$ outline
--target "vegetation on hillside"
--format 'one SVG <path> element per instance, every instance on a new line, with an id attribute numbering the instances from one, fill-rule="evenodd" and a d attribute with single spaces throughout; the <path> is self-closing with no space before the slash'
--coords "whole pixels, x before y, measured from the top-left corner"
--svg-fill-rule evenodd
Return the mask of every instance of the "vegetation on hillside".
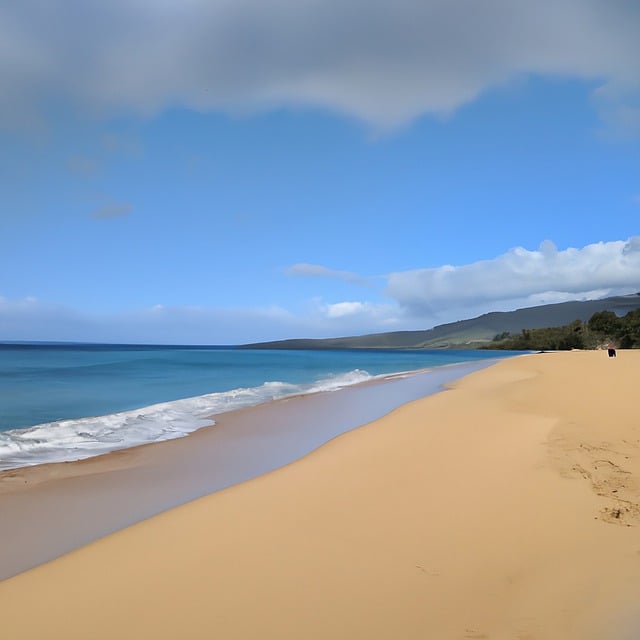
<path id="1" fill-rule="evenodd" d="M 640 309 L 635 309 L 620 317 L 611 311 L 601 311 L 594 313 L 587 322 L 576 320 L 564 326 L 533 329 L 524 329 L 518 334 L 503 332 L 496 335 L 491 343 L 480 348 L 487 349 L 524 350 L 551 350 L 594 349 L 613 343 L 620 348 L 640 348 Z"/>

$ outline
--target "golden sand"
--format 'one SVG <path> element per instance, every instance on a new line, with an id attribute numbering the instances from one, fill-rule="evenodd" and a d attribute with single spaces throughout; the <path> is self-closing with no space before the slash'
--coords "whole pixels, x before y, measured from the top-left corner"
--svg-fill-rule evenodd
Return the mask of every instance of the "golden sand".
<path id="1" fill-rule="evenodd" d="M 193 502 L 129 528 L 0 584 L 0 621 L 3 639 L 219 638 L 230 639 L 491 639 L 624 640 L 640 637 L 640 412 L 637 407 L 640 352 L 619 351 L 616 360 L 601 352 L 548 353 L 507 360 L 465 378 L 448 391 L 408 404 L 382 419 L 336 439 L 305 458 L 272 473 Z"/>

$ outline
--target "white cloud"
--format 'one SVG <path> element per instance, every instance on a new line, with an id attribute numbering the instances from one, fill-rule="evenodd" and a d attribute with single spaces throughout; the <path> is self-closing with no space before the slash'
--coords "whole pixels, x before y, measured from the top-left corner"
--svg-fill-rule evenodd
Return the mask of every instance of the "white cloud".
<path id="1" fill-rule="evenodd" d="M 364 316 L 373 317 L 386 316 L 390 310 L 390 305 L 377 305 L 369 302 L 353 301 L 344 301 L 344 302 L 322 305 L 322 309 L 327 318 L 331 319 L 342 318 L 349 316 Z"/>
<path id="2" fill-rule="evenodd" d="M 152 114 L 172 105 L 201 109 L 243 110 L 291 104 L 325 107 L 361 118 L 383 127 L 397 125 L 424 113 L 447 113 L 489 89 L 524 74 L 550 75 L 592 80 L 601 86 L 595 101 L 618 125 L 638 123 L 633 106 L 640 84 L 640 4 L 623 0 L 540 0 L 536 2 L 437 0 L 305 0 L 218 0 L 166 0 L 160 3 L 143 0 L 73 0 L 45 3 L 36 0 L 22 0 L 0 6 L 0 121 L 7 125 L 32 120 L 44 104 L 71 102 L 101 112 Z"/>
<path id="3" fill-rule="evenodd" d="M 640 290 L 640 237 L 632 237 L 625 241 L 603 242 L 588 245 L 580 249 L 570 248 L 559 252 L 551 241 L 545 241 L 538 250 L 532 251 L 517 247 L 493 259 L 460 266 L 450 266 L 393 273 L 388 276 L 387 294 L 394 299 L 410 314 L 416 316 L 432 316 L 446 310 L 451 313 L 464 308 L 495 310 L 575 299 L 587 299 L 612 294 Z"/>
<path id="4" fill-rule="evenodd" d="M 396 305 L 378 305 L 367 302 L 344 302 L 329 304 L 315 299 L 304 312 L 294 313 L 277 305 L 258 308 L 211 308 L 192 306 L 169 306 L 159 303 L 148 308 L 107 314 L 86 313 L 32 299 L 10 300 L 0 297 L 0 334 L 3 340 L 34 341 L 58 341 L 132 343 L 214 344 L 238 344 L 296 337 L 331 337 L 384 330 L 398 322 Z"/>
<path id="5" fill-rule="evenodd" d="M 341 302 L 338 303 L 327 305 L 327 317 L 332 318 L 337 318 L 360 313 L 367 310 L 367 304 L 362 302 Z"/>
<path id="6" fill-rule="evenodd" d="M 375 303 L 368 301 L 344 301 L 332 303 L 325 302 L 321 299 L 315 299 L 305 318 L 307 330 L 311 330 L 316 337 L 336 337 L 348 335 L 358 335 L 386 331 L 399 328 L 413 328 L 412 323 L 415 324 L 415 320 L 405 317 L 397 305 L 392 303 Z"/>
<path id="7" fill-rule="evenodd" d="M 10 300 L 0 296 L 0 334 L 3 340 L 34 341 L 56 341 L 199 344 L 236 344 L 294 337 L 318 337 L 344 335 L 358 327 L 365 326 L 375 331 L 385 319 L 380 316 L 380 311 L 367 303 L 349 313 L 343 307 L 343 314 L 339 313 L 340 306 L 327 305 L 316 302 L 305 312 L 297 315 L 277 305 L 259 308 L 211 308 L 192 306 L 167 306 L 160 303 L 148 308 L 107 314 L 87 313 L 30 298 Z"/>
<path id="8" fill-rule="evenodd" d="M 324 266 L 305 263 L 297 263 L 287 268 L 285 271 L 288 275 L 312 277 L 316 277 L 333 278 L 347 281 L 359 284 L 367 285 L 371 284 L 367 279 L 353 272 L 336 270 Z"/>
<path id="9" fill-rule="evenodd" d="M 91 323 L 81 314 L 58 305 L 44 303 L 32 297 L 24 298 L 20 300 L 11 300 L 0 296 L 0 334 L 3 340 L 15 340 L 74 341 L 86 339 L 86 329 Z"/>

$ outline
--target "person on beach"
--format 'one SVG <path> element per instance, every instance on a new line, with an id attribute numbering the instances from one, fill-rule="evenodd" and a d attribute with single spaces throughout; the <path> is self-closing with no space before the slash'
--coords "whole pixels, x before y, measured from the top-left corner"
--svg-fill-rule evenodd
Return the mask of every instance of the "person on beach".
<path id="1" fill-rule="evenodd" d="M 608 356 L 611 357 L 616 357 L 616 349 L 615 345 L 611 343 L 611 344 L 608 345 Z"/>

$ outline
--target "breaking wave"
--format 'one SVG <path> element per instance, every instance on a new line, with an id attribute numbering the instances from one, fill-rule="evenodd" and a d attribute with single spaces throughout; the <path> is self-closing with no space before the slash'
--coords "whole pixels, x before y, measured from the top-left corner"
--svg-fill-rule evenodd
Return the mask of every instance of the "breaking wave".
<path id="1" fill-rule="evenodd" d="M 374 378 L 364 370 L 356 369 L 347 373 L 330 376 L 309 384 L 296 384 L 274 381 L 267 382 L 257 387 L 241 388 L 152 405 L 138 409 L 98 416 L 49 422 L 26 428 L 0 431 L 0 470 L 9 469 L 45 463 L 77 460 L 139 445 L 182 437 L 200 428 L 215 424 L 214 416 L 220 413 L 258 404 L 289 396 L 335 390 Z"/>

